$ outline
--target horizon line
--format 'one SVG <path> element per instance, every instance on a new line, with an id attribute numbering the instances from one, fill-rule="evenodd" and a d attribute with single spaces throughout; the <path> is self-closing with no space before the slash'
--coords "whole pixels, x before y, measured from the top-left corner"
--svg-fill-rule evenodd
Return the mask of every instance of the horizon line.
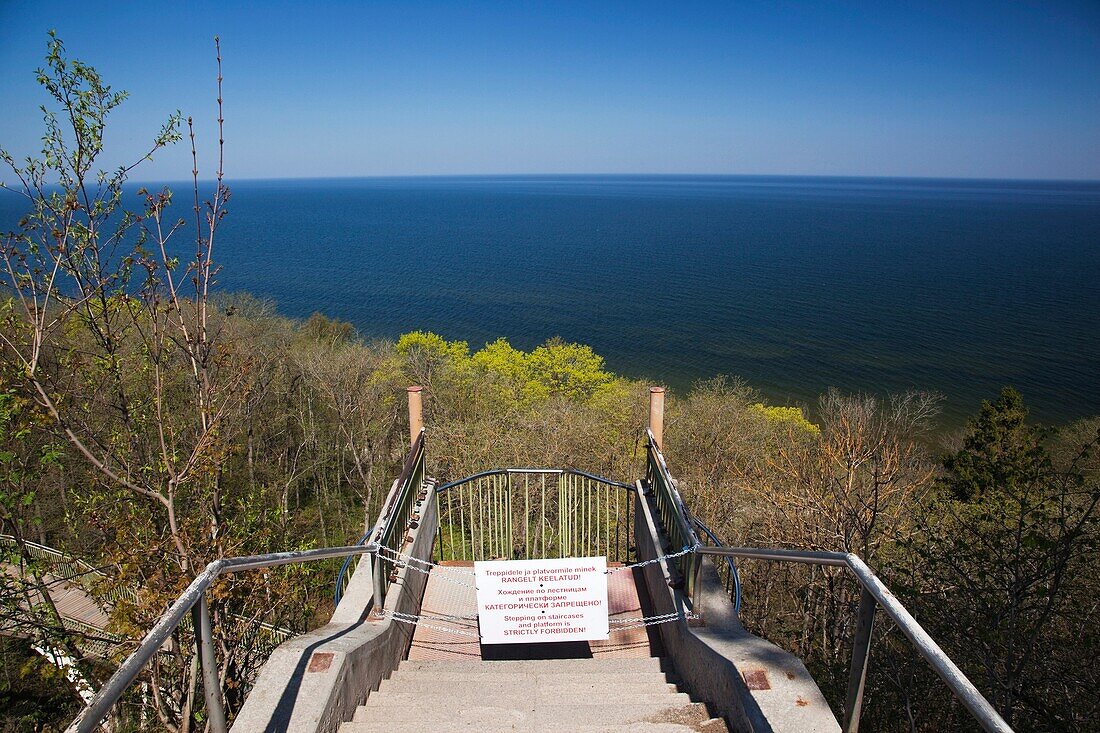
<path id="1" fill-rule="evenodd" d="M 1016 177 L 961 176 L 954 175 L 846 174 L 760 173 L 628 172 L 492 172 L 488 173 L 413 173 L 283 176 L 225 176 L 222 180 L 249 181 L 295 181 L 420 179 L 473 178 L 629 178 L 633 177 L 664 178 L 690 177 L 695 178 L 789 178 L 832 180 L 880 180 L 1052 183 L 1100 184 L 1100 178 Z M 193 178 L 165 179 L 135 179 L 127 179 L 131 183 L 193 183 Z M 215 178 L 198 178 L 200 183 L 214 182 Z"/>
<path id="2" fill-rule="evenodd" d="M 624 172 L 610 173 L 592 173 L 534 172 L 530 173 L 498 172 L 494 173 L 424 173 L 292 176 L 223 176 L 223 182 L 260 182 L 382 180 L 438 179 L 545 178 L 735 178 L 745 179 L 762 178 L 787 179 L 844 180 L 932 181 L 1019 183 L 1100 184 L 1100 178 L 1011 177 L 963 176 L 878 175 L 862 174 L 747 173 L 696 173 L 686 172 L 670 173 Z M 125 183 L 137 185 L 193 185 L 194 178 L 166 178 L 162 179 L 128 178 Z M 0 191 L 7 189 L 15 193 L 20 192 L 13 183 L 0 179 Z M 200 184 L 214 183 L 216 178 L 198 178 Z"/>

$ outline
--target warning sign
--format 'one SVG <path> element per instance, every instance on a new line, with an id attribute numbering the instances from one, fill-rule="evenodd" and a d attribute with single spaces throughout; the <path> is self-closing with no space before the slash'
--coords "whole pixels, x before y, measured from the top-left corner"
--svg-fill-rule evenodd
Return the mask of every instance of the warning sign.
<path id="1" fill-rule="evenodd" d="M 607 639 L 609 634 L 606 557 L 535 560 L 475 562 L 475 578 L 481 641 L 487 644 L 591 640 Z"/>

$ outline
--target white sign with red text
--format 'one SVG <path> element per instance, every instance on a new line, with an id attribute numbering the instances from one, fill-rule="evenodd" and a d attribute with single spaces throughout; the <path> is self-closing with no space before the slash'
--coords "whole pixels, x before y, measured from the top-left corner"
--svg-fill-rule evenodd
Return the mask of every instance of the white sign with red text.
<path id="1" fill-rule="evenodd" d="M 594 640 L 607 639 L 609 635 L 606 557 L 535 560 L 497 561 L 474 562 L 475 579 L 481 642 L 491 644 Z"/>

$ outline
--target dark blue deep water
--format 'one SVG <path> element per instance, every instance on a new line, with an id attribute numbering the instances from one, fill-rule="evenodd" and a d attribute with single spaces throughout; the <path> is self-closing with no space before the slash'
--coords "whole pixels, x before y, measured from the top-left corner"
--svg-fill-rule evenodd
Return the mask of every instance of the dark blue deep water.
<path id="1" fill-rule="evenodd" d="M 477 346 L 501 336 L 526 349 L 554 336 L 591 345 L 617 372 L 682 387 L 720 373 L 742 376 L 778 403 L 811 403 L 827 386 L 880 393 L 917 387 L 945 394 L 945 419 L 955 424 L 1008 383 L 1020 389 L 1038 419 L 1057 422 L 1100 413 L 1100 183 L 755 177 L 627 177 L 492 177 L 254 181 L 236 182 L 216 254 L 224 266 L 220 287 L 274 299 L 283 313 L 304 317 L 316 311 L 353 322 L 366 337 L 391 337 L 421 328 Z"/>

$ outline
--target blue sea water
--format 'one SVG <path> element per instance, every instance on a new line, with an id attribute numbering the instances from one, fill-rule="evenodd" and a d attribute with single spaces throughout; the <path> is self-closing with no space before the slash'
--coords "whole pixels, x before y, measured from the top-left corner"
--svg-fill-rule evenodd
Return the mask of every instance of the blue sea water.
<path id="1" fill-rule="evenodd" d="M 502 336 L 526 350 L 554 336 L 591 345 L 616 372 L 684 389 L 694 380 L 719 374 L 740 375 L 777 403 L 812 404 L 826 387 L 880 393 L 916 388 L 944 393 L 946 422 L 958 424 L 1007 383 L 1020 389 L 1038 419 L 1057 422 L 1100 413 L 1100 183 L 830 178 L 654 176 L 483 177 L 244 181 L 236 183 L 216 254 L 223 265 L 219 287 L 274 299 L 283 313 L 305 317 L 316 311 L 350 321 L 367 337 L 391 337 L 420 328 L 478 346 Z"/>

